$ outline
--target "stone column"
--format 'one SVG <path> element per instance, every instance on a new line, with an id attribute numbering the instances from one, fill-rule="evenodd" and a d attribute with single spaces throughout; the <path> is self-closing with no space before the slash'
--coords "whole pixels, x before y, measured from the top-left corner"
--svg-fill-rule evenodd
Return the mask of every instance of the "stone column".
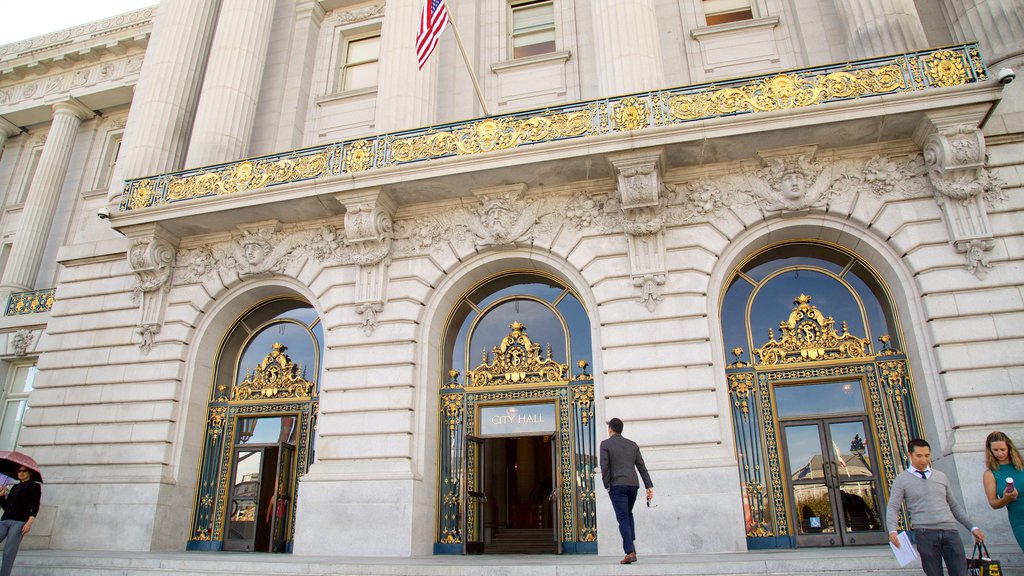
<path id="1" fill-rule="evenodd" d="M 850 59 L 858 59 L 876 57 L 924 49 L 928 47 L 924 30 L 913 0 L 834 0 L 835 7 L 845 28 L 847 39 Z"/>
<path id="2" fill-rule="evenodd" d="M 600 93 L 602 97 L 664 88 L 665 83 L 662 57 L 660 51 L 658 23 L 653 0 L 607 0 L 591 3 Z"/>
<path id="3" fill-rule="evenodd" d="M 39 162 L 25 201 L 14 243 L 0 283 L 4 290 L 25 290 L 33 288 L 47 241 L 73 149 L 75 138 L 83 120 L 93 117 L 93 112 L 76 101 L 71 100 L 53 104 L 53 118 Z"/>
<path id="4" fill-rule="evenodd" d="M 253 127 L 273 20 L 275 0 L 223 0 L 200 97 L 185 166 L 189 168 L 236 160 L 247 156 Z"/>
<path id="5" fill-rule="evenodd" d="M 993 67 L 1010 58 L 1024 54 L 1024 4 L 1018 1 L 996 0 L 942 0 L 952 26 L 954 37 L 957 42 L 980 42 L 986 65 Z"/>
<path id="6" fill-rule="evenodd" d="M 434 96 L 437 79 L 440 45 L 436 49 L 422 69 L 418 68 L 415 45 L 422 2 L 407 1 L 403 2 L 387 2 L 381 33 L 381 44 L 378 74 L 378 96 L 376 101 L 375 132 L 382 133 L 431 125 L 435 118 L 435 105 Z M 462 62 L 448 64 L 465 68 Z M 446 30 L 443 35 L 452 35 L 452 30 Z"/>
<path id="7" fill-rule="evenodd" d="M 217 13 L 220 0 L 162 0 L 158 9 L 151 38 L 136 87 L 118 161 L 115 166 L 107 201 L 112 210 L 120 200 L 125 180 L 181 169 L 184 158 Z"/>
<path id="8" fill-rule="evenodd" d="M 2 152 L 8 138 L 16 135 L 20 133 L 21 129 L 17 126 L 0 116 L 0 152 Z"/>

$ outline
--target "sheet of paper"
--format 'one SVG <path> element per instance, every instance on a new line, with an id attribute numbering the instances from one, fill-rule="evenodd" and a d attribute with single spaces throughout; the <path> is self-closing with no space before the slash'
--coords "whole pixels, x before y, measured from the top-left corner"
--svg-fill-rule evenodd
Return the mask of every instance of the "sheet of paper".
<path id="1" fill-rule="evenodd" d="M 917 552 L 911 543 L 907 534 L 904 530 L 898 533 L 898 539 L 900 543 L 900 547 L 898 548 L 890 542 L 890 546 L 898 563 L 903 568 L 919 557 Z"/>

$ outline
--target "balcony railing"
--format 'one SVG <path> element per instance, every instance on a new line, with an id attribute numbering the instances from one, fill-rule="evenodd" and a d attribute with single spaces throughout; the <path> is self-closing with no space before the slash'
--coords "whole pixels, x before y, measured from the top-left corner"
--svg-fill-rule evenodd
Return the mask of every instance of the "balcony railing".
<path id="1" fill-rule="evenodd" d="M 828 103 L 895 93 L 912 92 L 975 83 L 989 78 L 976 43 L 772 74 L 582 102 L 561 106 L 494 116 L 352 140 L 127 181 L 120 208 L 126 211 L 206 197 L 231 194 L 282 184 L 355 173 L 447 157 L 483 154 L 554 141 L 649 129 L 720 117 L 795 109 Z"/>
<path id="2" fill-rule="evenodd" d="M 5 311 L 5 316 L 15 316 L 45 312 L 49 312 L 53 306 L 54 298 L 55 288 L 48 289 L 22 292 L 17 292 L 10 294 Z"/>

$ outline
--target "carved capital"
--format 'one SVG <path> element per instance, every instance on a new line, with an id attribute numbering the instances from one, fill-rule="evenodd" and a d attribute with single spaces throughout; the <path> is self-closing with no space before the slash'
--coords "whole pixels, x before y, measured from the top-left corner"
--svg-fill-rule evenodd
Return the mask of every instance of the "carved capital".
<path id="1" fill-rule="evenodd" d="M 618 192 L 622 210 L 627 213 L 632 210 L 661 206 L 662 174 L 663 165 L 662 150 L 658 150 L 634 152 L 609 156 L 609 161 L 612 165 L 617 175 Z"/>
<path id="2" fill-rule="evenodd" d="M 156 225 L 135 231 L 129 231 L 125 234 L 130 238 L 130 247 L 128 251 L 129 264 L 136 276 L 136 281 L 133 291 L 133 298 L 137 299 L 146 293 L 168 289 L 177 249 L 178 239 Z"/>
<path id="3" fill-rule="evenodd" d="M 352 250 L 356 265 L 367 266 L 389 260 L 393 236 L 393 215 L 396 207 L 392 199 L 382 189 L 375 189 L 355 195 L 339 195 L 338 199 L 346 208 L 344 224 L 346 240 Z"/>
<path id="4" fill-rule="evenodd" d="M 15 356 L 24 356 L 26 355 L 34 340 L 34 334 L 31 330 L 25 329 L 20 329 L 15 332 L 11 338 L 11 343 Z"/>
<path id="5" fill-rule="evenodd" d="M 166 303 L 166 294 L 170 287 L 179 239 L 156 224 L 126 230 L 125 235 L 131 240 L 128 255 L 129 264 L 135 273 L 136 281 L 133 291 L 133 299 L 139 303 L 139 318 L 136 331 L 141 337 L 140 350 L 147 355 L 152 348 L 156 335 L 161 331 Z"/>
<path id="6" fill-rule="evenodd" d="M 983 134 L 975 124 L 960 124 L 955 126 L 942 126 L 928 136 L 923 147 L 924 160 L 929 178 L 937 193 L 940 202 L 949 199 L 960 202 L 964 202 L 982 194 L 987 186 L 987 173 L 984 166 L 985 160 L 985 143 Z"/>
<path id="7" fill-rule="evenodd" d="M 985 139 L 979 126 L 988 111 L 988 106 L 973 106 L 953 110 L 927 113 L 915 133 L 915 141 L 922 147 L 926 171 L 933 187 L 936 201 L 941 206 L 951 242 L 958 252 L 965 254 L 967 269 L 983 280 L 990 266 L 986 254 L 994 245 L 985 202 L 986 192 L 991 196 L 998 196 L 1000 185 L 997 179 L 990 178 L 986 166 Z"/>

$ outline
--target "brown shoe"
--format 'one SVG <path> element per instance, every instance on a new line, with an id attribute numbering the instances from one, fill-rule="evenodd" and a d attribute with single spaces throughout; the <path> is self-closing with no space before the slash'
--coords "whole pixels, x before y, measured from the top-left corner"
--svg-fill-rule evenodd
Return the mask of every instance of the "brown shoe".
<path id="1" fill-rule="evenodd" d="M 636 552 L 631 552 L 624 557 L 620 562 L 620 564 L 631 564 L 637 561 Z"/>

